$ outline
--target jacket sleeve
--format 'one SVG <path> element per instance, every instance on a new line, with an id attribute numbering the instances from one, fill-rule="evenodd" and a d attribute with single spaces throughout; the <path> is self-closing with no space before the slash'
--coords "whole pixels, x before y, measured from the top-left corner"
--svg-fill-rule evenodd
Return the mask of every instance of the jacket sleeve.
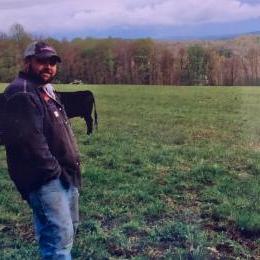
<path id="1" fill-rule="evenodd" d="M 58 162 L 51 152 L 44 134 L 43 123 L 43 109 L 38 97 L 30 93 L 18 93 L 8 98 L 5 107 L 6 123 L 5 140 L 6 146 L 17 151 L 18 160 L 23 163 L 30 165 L 32 172 L 35 172 L 32 177 L 36 179 L 32 182 L 45 183 L 49 180 L 61 175 L 61 168 Z"/>

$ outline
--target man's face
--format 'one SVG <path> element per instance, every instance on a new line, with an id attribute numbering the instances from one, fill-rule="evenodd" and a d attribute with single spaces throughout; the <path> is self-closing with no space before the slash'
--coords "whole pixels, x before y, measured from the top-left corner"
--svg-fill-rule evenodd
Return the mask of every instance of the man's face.
<path id="1" fill-rule="evenodd" d="M 32 57 L 28 65 L 28 73 L 30 74 L 40 82 L 40 83 L 45 84 L 50 82 L 53 80 L 57 73 L 57 59 L 54 57 L 41 59 L 34 57 Z"/>

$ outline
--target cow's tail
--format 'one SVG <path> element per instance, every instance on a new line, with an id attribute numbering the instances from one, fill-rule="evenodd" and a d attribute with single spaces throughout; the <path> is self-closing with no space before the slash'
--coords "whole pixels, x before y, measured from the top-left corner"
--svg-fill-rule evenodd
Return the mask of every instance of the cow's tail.
<path id="1" fill-rule="evenodd" d="M 93 99 L 94 113 L 94 126 L 97 131 L 98 129 L 98 117 L 97 113 L 95 99 L 93 95 Z"/>

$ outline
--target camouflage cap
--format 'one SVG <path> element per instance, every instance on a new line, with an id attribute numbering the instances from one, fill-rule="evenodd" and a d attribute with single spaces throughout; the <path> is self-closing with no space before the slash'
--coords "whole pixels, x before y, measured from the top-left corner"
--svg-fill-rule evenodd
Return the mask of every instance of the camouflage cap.
<path id="1" fill-rule="evenodd" d="M 61 63 L 61 59 L 57 54 L 57 53 L 53 47 L 44 42 L 38 42 L 36 41 L 27 46 L 27 47 L 24 53 L 24 58 L 27 58 L 33 56 L 39 58 L 48 58 L 55 57 L 59 63 L 60 61 Z"/>

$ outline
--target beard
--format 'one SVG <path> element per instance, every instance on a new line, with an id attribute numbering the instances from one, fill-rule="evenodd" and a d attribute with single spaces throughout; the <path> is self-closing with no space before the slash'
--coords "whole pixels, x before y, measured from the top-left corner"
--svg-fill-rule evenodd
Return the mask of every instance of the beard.
<path id="1" fill-rule="evenodd" d="M 39 71 L 36 72 L 33 68 L 31 64 L 30 63 L 28 70 L 28 75 L 32 78 L 38 83 L 41 84 L 45 84 L 49 83 L 55 78 L 56 74 L 53 74 L 51 70 L 49 69 L 43 69 Z"/>

